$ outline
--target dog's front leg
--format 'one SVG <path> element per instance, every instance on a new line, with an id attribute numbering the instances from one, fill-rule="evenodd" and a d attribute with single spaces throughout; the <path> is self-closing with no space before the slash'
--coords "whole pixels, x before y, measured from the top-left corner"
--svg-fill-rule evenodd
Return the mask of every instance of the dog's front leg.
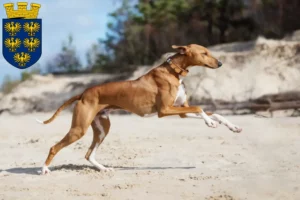
<path id="1" fill-rule="evenodd" d="M 200 107 L 201 111 L 200 115 L 199 113 L 192 113 L 180 114 L 179 116 L 182 118 L 189 118 L 204 119 L 205 122 L 207 126 L 215 128 L 216 126 L 217 128 L 217 123 L 216 123 L 210 118 L 208 117 L 209 113 L 204 112 Z M 190 107 L 188 101 L 186 100 L 182 106 L 183 107 Z"/>
<path id="2" fill-rule="evenodd" d="M 205 118 L 209 118 L 221 124 L 223 124 L 228 127 L 231 131 L 238 133 L 242 131 L 242 128 L 238 127 L 240 126 L 235 125 L 228 120 L 224 117 L 220 115 L 206 112 L 203 111 L 204 115 L 203 113 L 201 117 L 199 114 L 190 113 L 182 114 L 180 114 L 181 119 L 182 118 L 203 118 L 205 121 Z M 186 100 L 183 106 L 184 107 L 189 107 L 189 105 L 187 101 Z"/>
<path id="3" fill-rule="evenodd" d="M 214 120 L 220 123 L 220 124 L 224 124 L 226 126 L 232 131 L 238 133 L 240 133 L 242 130 L 242 128 L 238 127 L 240 126 L 235 125 L 228 120 L 224 117 L 220 115 L 216 114 L 212 114 L 210 117 Z"/>
<path id="4" fill-rule="evenodd" d="M 231 131 L 238 133 L 242 131 L 242 128 L 238 127 L 240 126 L 235 125 L 228 120 L 224 117 L 220 115 L 216 114 L 209 113 L 203 112 L 201 116 L 196 114 L 190 113 L 185 114 L 183 115 L 179 115 L 183 118 L 203 118 L 205 121 L 206 123 L 206 120 L 211 119 L 209 120 L 214 120 L 214 122 L 219 122 L 217 123 L 223 124 L 228 127 Z M 206 119 L 207 118 L 209 119 Z"/>
<path id="5" fill-rule="evenodd" d="M 159 117 L 161 117 L 173 115 L 180 115 L 181 117 L 186 116 L 184 117 L 195 118 L 199 118 L 204 119 L 205 122 L 207 126 L 215 128 L 217 127 L 217 122 L 213 120 L 198 106 L 192 106 L 190 107 L 166 107 L 160 110 L 158 114 Z"/>

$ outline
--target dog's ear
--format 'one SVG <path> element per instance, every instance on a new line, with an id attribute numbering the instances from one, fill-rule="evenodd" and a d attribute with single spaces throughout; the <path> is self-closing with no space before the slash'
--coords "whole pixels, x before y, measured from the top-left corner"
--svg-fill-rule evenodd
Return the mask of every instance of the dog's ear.
<path id="1" fill-rule="evenodd" d="M 188 51 L 188 46 L 182 46 L 172 45 L 172 48 L 178 50 L 180 54 L 186 54 Z"/>

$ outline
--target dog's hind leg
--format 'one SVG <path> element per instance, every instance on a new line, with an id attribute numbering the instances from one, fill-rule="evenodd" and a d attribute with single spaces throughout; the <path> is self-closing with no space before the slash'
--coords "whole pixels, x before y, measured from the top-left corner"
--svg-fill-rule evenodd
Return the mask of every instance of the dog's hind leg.
<path id="1" fill-rule="evenodd" d="M 43 167 L 42 168 L 42 174 L 46 174 L 50 172 L 48 168 L 52 160 L 57 153 L 63 148 L 71 144 L 79 139 L 83 136 L 90 125 L 97 112 L 98 105 L 89 103 L 84 103 L 80 100 L 76 105 L 74 109 L 72 123 L 71 127 L 69 131 L 62 140 L 55 145 L 51 147 L 47 158 Z"/>
<path id="2" fill-rule="evenodd" d="M 107 135 L 109 131 L 110 127 L 110 121 L 108 115 L 108 113 L 104 110 L 102 111 L 101 111 L 97 114 L 92 123 L 93 134 L 93 139 L 92 143 L 87 152 L 85 158 L 94 166 L 101 171 L 111 171 L 114 169 L 110 168 L 107 168 L 102 165 L 96 161 L 95 157 L 96 151 L 99 146 Z"/>

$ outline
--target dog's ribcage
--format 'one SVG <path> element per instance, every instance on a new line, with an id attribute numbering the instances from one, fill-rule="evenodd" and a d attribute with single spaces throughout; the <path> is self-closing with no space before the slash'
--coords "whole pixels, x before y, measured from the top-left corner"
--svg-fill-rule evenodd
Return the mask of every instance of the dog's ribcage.
<path id="1" fill-rule="evenodd" d="M 186 100 L 186 92 L 185 87 L 181 79 L 179 80 L 180 86 L 179 84 L 178 89 L 174 103 L 174 106 L 182 106 Z"/>
<path id="2" fill-rule="evenodd" d="M 178 86 L 178 90 L 176 96 L 173 106 L 178 106 L 178 107 L 183 105 L 186 100 L 186 93 L 184 83 L 183 85 L 181 78 L 179 81 L 180 85 Z M 151 117 L 157 115 L 157 113 L 153 113 L 149 114 L 146 114 L 142 117 Z"/>

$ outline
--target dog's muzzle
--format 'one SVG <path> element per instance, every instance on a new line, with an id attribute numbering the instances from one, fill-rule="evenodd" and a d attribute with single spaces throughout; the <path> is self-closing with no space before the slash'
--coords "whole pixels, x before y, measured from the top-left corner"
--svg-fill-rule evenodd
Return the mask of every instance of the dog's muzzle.
<path id="1" fill-rule="evenodd" d="M 221 67 L 222 65 L 222 64 L 219 60 L 218 62 L 218 67 Z"/>

